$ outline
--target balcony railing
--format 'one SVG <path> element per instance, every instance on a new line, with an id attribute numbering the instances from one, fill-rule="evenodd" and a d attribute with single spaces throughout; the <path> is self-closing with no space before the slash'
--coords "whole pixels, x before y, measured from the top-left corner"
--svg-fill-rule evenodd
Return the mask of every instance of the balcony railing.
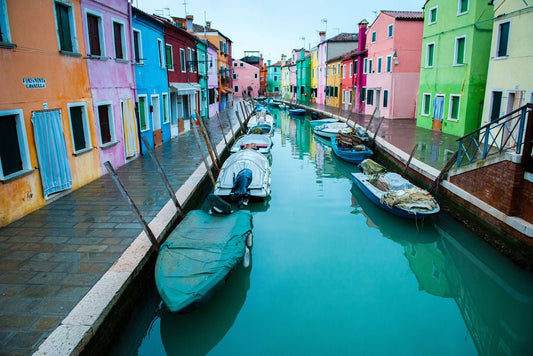
<path id="1" fill-rule="evenodd" d="M 531 155 L 531 140 L 533 133 L 533 114 L 533 104 L 530 103 L 505 115 L 498 119 L 462 137 L 457 140 L 459 144 L 457 159 L 457 168 L 477 161 L 484 160 L 491 156 L 499 155 L 505 152 L 513 152 L 517 154 Z M 527 150 L 524 150 L 524 144 L 527 144 Z"/>

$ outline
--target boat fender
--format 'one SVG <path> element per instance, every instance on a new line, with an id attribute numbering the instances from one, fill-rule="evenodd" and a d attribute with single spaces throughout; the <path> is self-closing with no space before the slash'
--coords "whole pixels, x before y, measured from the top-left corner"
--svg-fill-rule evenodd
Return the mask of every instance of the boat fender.
<path id="1" fill-rule="evenodd" d="M 248 268 L 250 265 L 250 249 L 247 247 L 245 247 L 245 253 L 243 259 L 242 264 L 244 268 Z"/>
<path id="2" fill-rule="evenodd" d="M 253 244 L 253 235 L 251 231 L 247 236 L 246 239 L 246 245 L 248 248 L 252 248 Z"/>

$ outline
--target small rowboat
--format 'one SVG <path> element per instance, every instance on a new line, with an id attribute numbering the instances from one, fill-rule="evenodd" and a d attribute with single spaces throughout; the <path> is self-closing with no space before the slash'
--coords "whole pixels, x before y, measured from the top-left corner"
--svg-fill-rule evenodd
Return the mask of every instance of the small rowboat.
<path id="1" fill-rule="evenodd" d="M 266 135 L 262 134 L 248 134 L 240 137 L 235 143 L 230 150 L 230 154 L 233 154 L 242 150 L 247 149 L 252 149 L 266 156 L 270 155 L 272 145 L 272 141 L 270 137 Z"/>
<path id="2" fill-rule="evenodd" d="M 349 133 L 352 131 L 351 128 L 344 123 L 340 122 L 336 122 L 332 123 L 328 123 L 318 126 L 313 127 L 313 131 L 316 135 L 328 138 L 335 137 L 339 132 L 342 133 Z"/>
<path id="3" fill-rule="evenodd" d="M 373 151 L 369 149 L 369 148 L 362 144 L 354 145 L 343 145 L 338 139 L 339 136 L 335 137 L 331 137 L 331 144 L 334 154 L 343 160 L 353 164 L 357 164 L 361 163 L 365 159 L 370 157 L 373 155 Z"/>
<path id="4" fill-rule="evenodd" d="M 238 211 L 228 215 L 213 215 L 200 210 L 194 210 L 189 212 L 172 232 L 161 246 L 155 267 L 155 280 L 158 291 L 163 301 L 171 312 L 178 312 L 196 302 L 202 302 L 208 299 L 216 287 L 221 284 L 232 269 L 249 255 L 252 242 L 252 215 L 246 211 Z"/>
<path id="5" fill-rule="evenodd" d="M 307 112 L 306 111 L 305 109 L 289 109 L 289 113 L 290 115 L 299 116 L 303 115 Z"/>

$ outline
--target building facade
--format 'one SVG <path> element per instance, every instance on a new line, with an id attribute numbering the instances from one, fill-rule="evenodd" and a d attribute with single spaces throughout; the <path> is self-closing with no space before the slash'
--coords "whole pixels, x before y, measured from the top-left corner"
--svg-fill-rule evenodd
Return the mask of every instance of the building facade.
<path id="1" fill-rule="evenodd" d="M 267 66 L 267 95 L 272 96 L 279 96 L 281 92 L 281 60 L 271 65 L 269 59 Z"/>
<path id="2" fill-rule="evenodd" d="M 243 98 L 250 97 L 254 97 L 259 95 L 260 85 L 259 68 L 241 60 L 236 60 L 232 62 L 234 66 L 233 71 L 233 88 L 234 96 Z"/>

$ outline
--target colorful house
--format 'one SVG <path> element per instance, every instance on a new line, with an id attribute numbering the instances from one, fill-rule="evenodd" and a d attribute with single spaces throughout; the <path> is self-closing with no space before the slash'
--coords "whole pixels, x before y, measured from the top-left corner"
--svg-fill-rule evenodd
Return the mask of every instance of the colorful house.
<path id="1" fill-rule="evenodd" d="M 341 56 L 341 55 L 357 48 L 358 35 L 354 33 L 342 33 L 327 40 L 325 40 L 325 31 L 319 32 L 320 40 L 317 51 L 318 51 L 318 67 L 317 90 L 317 102 L 320 104 L 325 104 L 326 94 L 326 87 L 328 82 L 327 78 L 328 74 L 327 66 L 327 62 L 334 58 Z"/>
<path id="2" fill-rule="evenodd" d="M 269 59 L 267 66 L 267 72 L 268 70 L 267 79 L 267 94 L 271 96 L 280 96 L 281 80 L 281 60 L 271 65 Z"/>
<path id="3" fill-rule="evenodd" d="M 267 84 L 268 68 L 266 63 L 263 63 L 260 67 L 260 84 L 259 95 L 265 95 L 267 92 Z"/>
<path id="4" fill-rule="evenodd" d="M 354 71 L 356 67 L 355 59 L 358 53 L 358 49 L 355 49 L 341 56 L 341 68 L 342 76 L 341 83 L 342 91 L 341 100 L 341 104 L 344 110 L 353 110 L 354 90 L 356 83 L 356 75 Z"/>
<path id="5" fill-rule="evenodd" d="M 311 95 L 311 68 L 310 61 L 311 63 L 310 53 L 302 49 L 299 52 L 299 57 L 296 61 L 296 84 L 297 98 L 298 102 L 307 105 L 309 104 Z"/>
<path id="6" fill-rule="evenodd" d="M 241 60 L 232 61 L 234 65 L 233 72 L 233 84 L 234 86 L 233 91 L 235 97 L 254 97 L 258 95 L 260 87 L 259 68 Z"/>
<path id="7" fill-rule="evenodd" d="M 297 96 L 297 92 L 296 71 L 296 64 L 293 60 L 287 65 L 289 72 L 289 78 L 290 96 L 290 100 L 293 101 L 297 101 L 298 97 Z"/>
<path id="8" fill-rule="evenodd" d="M 82 17 L 79 0 L 68 2 L 37 2 L 30 0 L 0 1 L 0 74 L 3 84 L 0 88 L 0 185 L 0 226 L 4 226 L 45 205 L 60 194 L 76 189 L 101 176 L 99 153 L 100 139 L 95 121 L 87 64 Z M 117 135 L 122 133 L 122 125 L 116 129 Z M 30 31 L 28 19 L 32 19 L 30 24 L 35 31 Z M 116 115 L 121 118 L 120 110 Z"/>
<path id="9" fill-rule="evenodd" d="M 325 104 L 331 106 L 336 107 L 340 107 L 342 90 L 341 60 L 342 56 L 337 56 L 327 61 L 326 71 L 326 75 Z"/>
<path id="10" fill-rule="evenodd" d="M 209 114 L 209 118 L 215 115 L 219 112 L 218 97 L 218 76 L 217 47 L 208 41 L 207 55 L 208 63 L 208 71 L 207 75 L 208 81 L 208 96 Z"/>
<path id="11" fill-rule="evenodd" d="M 424 30 L 422 47 L 420 81 L 418 99 L 417 126 L 437 130 L 457 136 L 461 136 L 474 130 L 480 126 L 489 60 L 494 11 L 493 6 L 484 0 L 461 0 L 457 1 L 439 0 L 427 0 L 424 6 Z"/>
<path id="12" fill-rule="evenodd" d="M 358 39 L 357 52 L 354 56 L 354 95 L 354 113 L 364 113 L 366 106 L 366 82 L 367 76 L 365 73 L 365 67 L 364 65 L 367 61 L 367 52 L 366 48 L 367 30 L 368 23 L 364 18 L 358 25 Z"/>
<path id="13" fill-rule="evenodd" d="M 310 102 L 315 103 L 317 102 L 318 86 L 318 47 L 311 48 L 310 55 L 311 78 L 311 95 Z"/>
<path id="14" fill-rule="evenodd" d="M 152 148 L 170 140 L 171 136 L 170 119 L 170 100 L 166 66 L 161 66 L 159 59 L 159 51 L 164 42 L 164 23 L 134 7 L 133 10 L 133 49 L 134 56 L 136 87 L 139 106 L 138 107 L 141 120 L 141 136 L 147 140 Z M 145 152 L 146 148 L 142 142 L 140 151 Z M 153 110 L 146 110 L 147 106 Z"/>
<path id="15" fill-rule="evenodd" d="M 289 61 L 285 61 L 284 56 L 282 56 L 281 77 L 281 86 L 282 98 L 285 100 L 291 100 L 291 95 L 290 74 L 290 67 L 292 63 Z"/>
<path id="16" fill-rule="evenodd" d="M 482 119 L 482 126 L 528 103 L 533 103 L 533 76 L 524 74 L 524 68 L 533 68 L 533 46 L 524 44 L 531 43 L 531 25 L 533 21 L 533 13 L 531 4 L 528 8 L 522 0 L 499 0 L 494 5 L 494 13 L 495 19 L 493 27 L 489 66 Z"/>
<path id="17" fill-rule="evenodd" d="M 207 40 L 202 40 L 197 38 L 196 40 L 198 75 L 199 75 L 200 95 L 199 93 L 200 107 L 200 116 L 204 119 L 209 119 L 208 102 L 208 81 L 207 77 L 208 69 L 207 44 Z"/>
<path id="18" fill-rule="evenodd" d="M 381 11 L 371 26 L 366 30 L 371 39 L 367 43 L 367 55 L 366 104 L 365 113 L 369 115 L 375 112 L 375 116 L 389 119 L 408 118 L 416 118 L 417 93 L 419 85 L 419 60 L 421 51 L 423 28 L 423 13 L 406 11 Z"/>
<path id="19" fill-rule="evenodd" d="M 89 71 L 90 86 L 93 99 L 93 109 L 96 115 L 97 139 L 96 144 L 99 148 L 102 174 L 108 173 L 102 163 L 109 161 L 115 167 L 123 165 L 127 160 L 135 158 L 139 152 L 139 146 L 135 116 L 132 109 L 135 96 L 135 91 L 134 87 L 135 77 L 133 62 L 131 11 L 131 4 L 121 0 L 104 1 L 100 0 L 81 0 L 81 6 L 87 63 Z M 139 129 L 143 131 L 151 129 L 147 118 Z"/>

